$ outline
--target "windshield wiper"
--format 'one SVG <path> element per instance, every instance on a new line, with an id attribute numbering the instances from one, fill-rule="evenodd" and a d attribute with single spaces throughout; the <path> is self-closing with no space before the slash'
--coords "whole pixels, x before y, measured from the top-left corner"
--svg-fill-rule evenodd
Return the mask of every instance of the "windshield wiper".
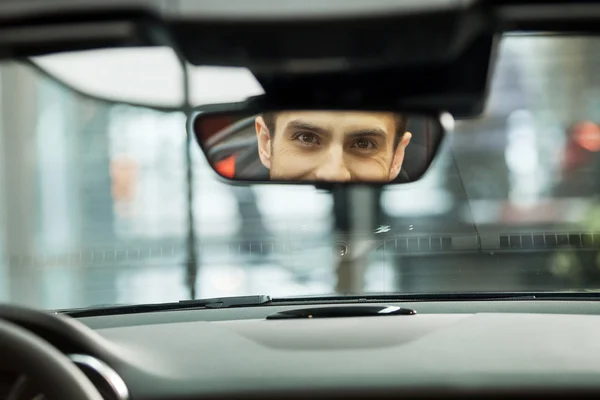
<path id="1" fill-rule="evenodd" d="M 183 300 L 176 302 L 152 304 L 122 305 L 111 305 L 96 307 L 75 309 L 55 310 L 54 313 L 67 315 L 75 318 L 109 315 L 131 314 L 161 311 L 183 310 L 200 308 L 206 309 L 242 307 L 247 307 L 265 305 L 271 303 L 271 297 L 267 295 L 253 295 L 251 296 L 243 296 L 215 298 L 187 300 Z"/>
<path id="2" fill-rule="evenodd" d="M 547 300 L 556 301 L 561 300 L 600 301 L 600 290 L 583 290 L 561 291 L 512 292 L 472 292 L 456 293 L 452 292 L 432 293 L 368 293 L 357 295 L 341 295 L 309 296 L 289 298 L 273 298 L 270 304 L 279 306 L 284 305 L 315 304 L 336 304 L 414 302 L 446 302 L 469 301 L 540 301 Z"/>
<path id="3" fill-rule="evenodd" d="M 545 300 L 600 301 L 600 292 L 593 290 L 579 290 L 575 291 L 519 292 L 479 292 L 457 293 L 389 293 L 380 294 L 368 293 L 361 295 L 315 295 L 297 297 L 279 298 L 272 298 L 267 295 L 260 295 L 184 300 L 177 302 L 153 304 L 125 305 L 110 305 L 76 309 L 55 310 L 54 313 L 67 315 L 75 318 L 109 315 L 131 314 L 164 311 L 188 310 L 193 309 L 211 309 L 262 306 L 273 305 L 282 306 L 291 305 L 322 304 L 382 303 L 405 302 L 484 301 L 541 301 Z"/>

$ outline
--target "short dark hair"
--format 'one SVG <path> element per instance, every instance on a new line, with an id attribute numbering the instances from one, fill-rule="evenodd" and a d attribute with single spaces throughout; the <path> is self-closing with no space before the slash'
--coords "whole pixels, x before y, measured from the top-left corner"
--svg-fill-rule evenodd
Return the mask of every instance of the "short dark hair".
<path id="1" fill-rule="evenodd" d="M 394 142 L 394 148 L 396 148 L 403 136 L 406 131 L 408 119 L 405 116 L 400 114 L 394 113 L 396 122 L 396 134 Z M 269 112 L 262 113 L 263 120 L 272 138 L 276 128 L 276 124 L 275 124 L 278 112 L 274 111 Z"/>

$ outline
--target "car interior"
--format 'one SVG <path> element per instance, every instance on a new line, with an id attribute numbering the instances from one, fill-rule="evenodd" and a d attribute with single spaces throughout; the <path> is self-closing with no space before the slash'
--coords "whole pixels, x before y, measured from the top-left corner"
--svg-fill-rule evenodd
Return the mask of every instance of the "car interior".
<path id="1" fill-rule="evenodd" d="M 592 277 L 598 274 L 600 240 L 595 230 L 596 213 L 580 217 L 591 224 L 584 230 L 552 231 L 543 224 L 543 215 L 578 213 L 578 203 L 557 210 L 550 207 L 517 214 L 473 200 L 469 212 L 483 220 L 494 213 L 528 221 L 511 231 L 496 229 L 493 221 L 471 233 L 447 237 L 441 232 L 427 232 L 429 222 L 443 219 L 435 216 L 397 232 L 381 222 L 380 197 L 391 195 L 382 188 L 398 186 L 397 193 L 432 176 L 439 163 L 453 163 L 459 171 L 464 160 L 445 151 L 451 144 L 461 145 L 452 132 L 461 123 L 476 153 L 485 160 L 474 173 L 496 168 L 474 121 L 486 112 L 498 63 L 499 42 L 505 37 L 596 37 L 600 31 L 600 3 L 584 1 L 483 0 L 453 1 L 330 0 L 326 2 L 218 1 L 55 1 L 0 1 L 0 58 L 21 63 L 61 80 L 35 58 L 102 49 L 169 47 L 183 66 L 247 67 L 265 92 L 237 102 L 217 101 L 199 105 L 191 101 L 188 72 L 182 74 L 182 96 L 169 104 L 154 104 L 148 109 L 182 111 L 186 122 L 176 121 L 189 140 L 180 147 L 194 146 L 222 183 L 235 187 L 240 197 L 254 195 L 254 187 L 279 183 L 287 188 L 310 186 L 331 195 L 335 249 L 315 265 L 334 259 L 338 291 L 323 295 L 279 296 L 268 293 L 200 298 L 192 290 L 189 298 L 171 302 L 84 305 L 80 308 L 45 309 L 0 301 L 0 399 L 18 400 L 49 399 L 100 400 L 338 398 L 520 398 L 597 398 L 600 393 L 600 298 Z M 371 112 L 424 115 L 422 120 L 408 118 L 406 131 L 413 133 L 400 172 L 389 181 L 367 180 L 274 179 L 275 169 L 263 166 L 256 116 L 293 110 L 308 115 L 325 110 L 334 113 Z M 386 246 L 407 273 L 398 288 L 426 280 L 431 290 L 381 292 L 365 290 L 367 277 L 356 277 L 370 257 L 381 257 Z M 579 281 L 561 287 L 543 286 L 538 249 L 546 251 L 543 256 L 564 248 L 567 255 L 552 264 L 556 275 L 567 275 L 570 260 L 577 259 Z M 523 264 L 510 264 L 511 270 L 527 270 L 525 280 L 541 282 L 531 290 L 503 290 L 508 273 L 482 274 L 517 253 Z M 600 136 L 573 128 L 568 156 L 583 149 L 593 156 Z M 442 204 L 426 185 L 422 196 L 398 200 L 396 209 Z M 503 183 L 486 177 L 476 189 L 466 186 L 459 176 L 435 176 L 436 180 L 454 180 L 461 190 L 488 190 Z M 557 88 L 566 98 L 535 97 L 542 103 L 568 104 L 588 87 L 570 94 L 557 78 Z M 511 155 L 506 144 L 506 158 L 520 167 L 514 176 L 528 177 L 529 153 Z M 522 150 L 534 145 L 522 124 L 514 129 L 512 146 Z M 250 229 L 247 252 L 267 251 L 259 233 Z M 308 148 L 323 138 L 308 135 L 300 153 L 308 161 Z M 528 117 L 518 114 L 489 124 L 509 125 Z M 316 255 L 319 250 L 301 239 L 291 244 Z M 582 110 L 598 126 L 600 107 Z M 235 174 L 217 166 L 233 156 Z M 208 214 L 232 207 L 228 201 L 218 201 Z M 577 189 L 598 192 L 587 183 L 568 181 Z M 524 192 L 541 179 L 537 175 L 519 186 Z M 466 290 L 468 278 L 479 274 L 481 283 Z M 351 118 L 346 115 L 330 125 L 337 129 Z M 443 263 L 454 265 L 456 276 L 444 272 Z M 422 259 L 434 266 L 427 270 L 418 268 Z M 599 183 L 591 166 L 586 174 Z M 571 156 L 569 168 L 582 158 Z M 289 257 L 301 261 L 300 251 Z M 132 100 L 123 107 L 142 104 Z"/>

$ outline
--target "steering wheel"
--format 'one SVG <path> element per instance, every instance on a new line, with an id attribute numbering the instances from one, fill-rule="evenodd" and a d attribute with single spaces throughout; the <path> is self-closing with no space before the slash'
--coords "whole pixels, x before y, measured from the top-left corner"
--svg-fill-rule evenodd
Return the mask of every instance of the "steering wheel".
<path id="1" fill-rule="evenodd" d="M 52 399 L 95 400 L 103 400 L 102 396 L 81 370 L 74 365 L 66 356 L 49 343 L 22 327 L 2 318 L 0 312 L 0 369 L 16 370 L 27 376 L 37 384 L 44 395 Z M 1 306 L 5 310 L 10 308 L 13 312 L 21 307 Z M 29 310 L 29 312 L 36 314 L 44 314 L 37 311 Z M 55 318 L 50 315 L 46 314 L 49 318 Z"/>

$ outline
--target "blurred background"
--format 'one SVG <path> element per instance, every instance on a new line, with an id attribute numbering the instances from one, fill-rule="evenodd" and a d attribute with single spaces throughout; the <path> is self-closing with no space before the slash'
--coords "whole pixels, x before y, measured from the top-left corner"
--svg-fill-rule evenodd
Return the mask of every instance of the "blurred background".
<path id="1" fill-rule="evenodd" d="M 0 63 L 0 301 L 53 309 L 109 304 L 162 302 L 201 297 L 259 294 L 282 296 L 335 293 L 338 277 L 337 261 L 351 249 L 341 247 L 333 228 L 332 195 L 310 187 L 269 185 L 235 187 L 220 183 L 193 140 L 187 147 L 186 118 L 183 112 L 161 110 L 161 102 L 175 96 L 182 73 L 176 62 L 152 65 L 165 79 L 146 79 L 140 73 L 114 85 L 100 85 L 104 98 L 137 79 L 139 86 L 158 90 L 138 93 L 138 100 L 152 97 L 156 108 L 118 104 L 86 97 L 71 88 L 101 80 L 89 62 L 71 66 L 68 71 L 55 70 L 52 77 L 30 64 L 11 62 Z M 363 282 L 364 292 L 409 292 L 597 289 L 600 285 L 600 207 L 597 194 L 600 188 L 600 75 L 600 40 L 592 37 L 512 36 L 502 39 L 485 114 L 479 118 L 457 122 L 430 171 L 416 184 L 389 186 L 381 193 L 382 216 L 378 222 Z M 188 66 L 193 105 L 242 100 L 262 90 L 248 70 Z"/>

